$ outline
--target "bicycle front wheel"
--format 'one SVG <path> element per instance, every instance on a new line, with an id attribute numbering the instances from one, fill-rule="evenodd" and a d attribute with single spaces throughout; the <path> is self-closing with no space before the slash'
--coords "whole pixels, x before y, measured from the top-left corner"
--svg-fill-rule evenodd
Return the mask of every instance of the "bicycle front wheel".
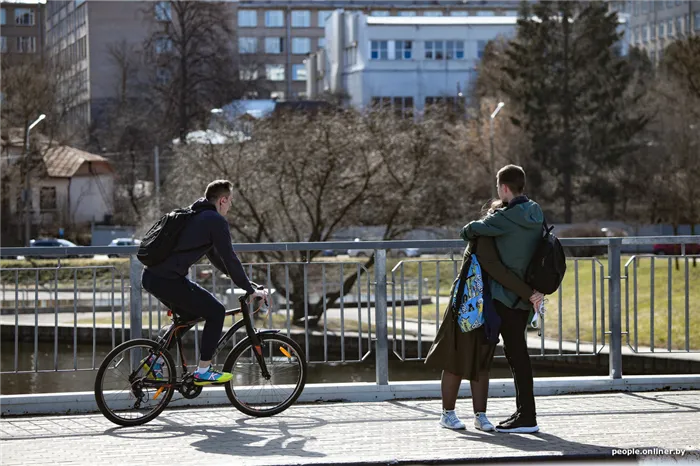
<path id="1" fill-rule="evenodd" d="M 261 349 L 270 377 L 266 378 L 263 374 L 254 353 L 254 349 L 249 338 L 243 341 L 230 352 L 223 366 L 223 371 L 233 373 L 233 378 L 224 386 L 230 402 L 240 411 L 253 417 L 267 417 L 281 413 L 295 402 L 303 390 L 307 375 L 307 365 L 301 347 L 293 340 L 283 335 L 268 333 L 258 334 L 261 341 Z"/>
<path id="2" fill-rule="evenodd" d="M 104 416 L 114 423 L 123 426 L 135 426 L 144 424 L 156 418 L 163 410 L 173 396 L 176 370 L 172 356 L 165 350 L 158 352 L 158 346 L 154 341 L 145 339 L 135 339 L 117 346 L 108 354 L 98 370 L 95 382 L 95 398 L 99 409 Z M 157 362 L 153 369 L 145 362 L 149 360 Z"/>

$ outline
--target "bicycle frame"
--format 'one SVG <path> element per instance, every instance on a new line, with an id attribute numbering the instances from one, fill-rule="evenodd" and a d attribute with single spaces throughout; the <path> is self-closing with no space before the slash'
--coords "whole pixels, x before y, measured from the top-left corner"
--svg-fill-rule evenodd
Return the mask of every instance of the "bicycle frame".
<path id="1" fill-rule="evenodd" d="M 249 307 L 245 302 L 245 297 L 239 298 L 240 308 L 233 309 L 225 311 L 225 317 L 234 316 L 240 313 L 243 318 L 235 323 L 219 340 L 213 354 L 213 359 L 222 350 L 238 330 L 245 328 L 248 337 L 252 342 L 256 359 L 261 369 L 262 375 L 268 379 L 270 376 L 262 352 L 261 343 L 258 335 L 261 333 L 277 333 L 280 331 L 271 329 L 259 331 L 253 326 L 250 312 L 243 312 L 243 309 Z M 159 351 L 167 350 L 172 346 L 174 337 L 180 356 L 180 361 L 182 365 L 183 374 L 187 374 L 187 362 L 185 358 L 182 340 L 182 335 L 199 323 L 206 320 L 202 318 L 189 321 L 180 321 L 177 315 L 173 315 L 172 311 L 168 309 L 168 315 L 173 316 L 173 322 L 163 336 L 158 339 L 159 345 Z M 241 340 L 234 348 L 241 344 L 245 340 Z M 159 382 L 153 382 L 154 386 Z M 136 372 L 141 369 L 139 367 Z M 152 367 L 149 372 L 153 370 Z"/>

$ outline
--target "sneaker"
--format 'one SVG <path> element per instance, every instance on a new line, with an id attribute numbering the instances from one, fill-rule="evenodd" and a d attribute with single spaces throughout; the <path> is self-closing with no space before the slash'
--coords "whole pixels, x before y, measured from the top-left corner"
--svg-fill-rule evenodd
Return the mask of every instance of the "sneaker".
<path id="1" fill-rule="evenodd" d="M 145 364 L 143 367 L 145 371 L 149 375 L 146 378 L 154 380 L 164 380 L 163 367 L 163 361 L 161 356 L 153 363 L 156 355 L 152 355 L 147 358 L 142 359 L 141 362 Z"/>
<path id="2" fill-rule="evenodd" d="M 515 412 L 509 416 L 506 420 L 501 421 L 498 425 L 500 426 L 510 422 L 518 416 L 519 412 L 517 409 L 516 412 Z"/>
<path id="3" fill-rule="evenodd" d="M 442 427 L 454 430 L 459 430 L 466 429 L 465 425 L 457 416 L 454 410 L 448 411 L 443 410 L 443 412 L 439 423 Z"/>
<path id="4" fill-rule="evenodd" d="M 534 433 L 539 431 L 535 416 L 527 416 L 519 413 L 515 418 L 496 427 L 496 432 L 509 433 Z"/>
<path id="5" fill-rule="evenodd" d="M 476 429 L 486 432 L 491 432 L 495 430 L 495 428 L 489 420 L 484 412 L 475 413 L 474 425 Z"/>
<path id="6" fill-rule="evenodd" d="M 194 372 L 194 385 L 200 386 L 214 384 L 225 383 L 231 380 L 233 377 L 231 373 L 221 372 L 213 369 L 210 365 L 208 369 L 204 374 L 197 371 Z"/>

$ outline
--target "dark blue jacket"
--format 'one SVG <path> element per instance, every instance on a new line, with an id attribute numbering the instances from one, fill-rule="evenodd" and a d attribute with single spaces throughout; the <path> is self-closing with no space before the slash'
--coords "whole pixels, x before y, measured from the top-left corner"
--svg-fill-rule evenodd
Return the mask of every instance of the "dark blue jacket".
<path id="1" fill-rule="evenodd" d="M 147 267 L 150 272 L 163 278 L 180 278 L 186 276 L 191 266 L 196 263 L 205 255 L 216 268 L 230 277 L 236 286 L 250 293 L 255 292 L 240 261 L 233 249 L 228 221 L 217 212 L 213 204 L 203 198 L 196 201 L 191 207 L 199 212 L 190 219 L 180 234 L 174 252 L 164 261 L 155 266 Z"/>

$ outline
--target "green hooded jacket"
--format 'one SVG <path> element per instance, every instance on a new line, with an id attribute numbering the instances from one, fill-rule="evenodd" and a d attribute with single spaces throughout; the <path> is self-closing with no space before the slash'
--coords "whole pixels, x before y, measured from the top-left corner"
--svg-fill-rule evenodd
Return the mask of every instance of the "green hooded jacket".
<path id="1" fill-rule="evenodd" d="M 511 201 L 507 207 L 499 210 L 482 220 L 469 222 L 462 230 L 460 236 L 466 241 L 482 236 L 494 237 L 495 241 L 502 263 L 520 278 L 524 279 L 526 270 L 542 236 L 544 215 L 539 205 L 525 196 L 518 196 Z M 533 305 L 528 301 L 518 300 L 518 295 L 505 288 L 495 280 L 491 280 L 490 285 L 493 298 L 511 308 L 531 310 Z"/>

